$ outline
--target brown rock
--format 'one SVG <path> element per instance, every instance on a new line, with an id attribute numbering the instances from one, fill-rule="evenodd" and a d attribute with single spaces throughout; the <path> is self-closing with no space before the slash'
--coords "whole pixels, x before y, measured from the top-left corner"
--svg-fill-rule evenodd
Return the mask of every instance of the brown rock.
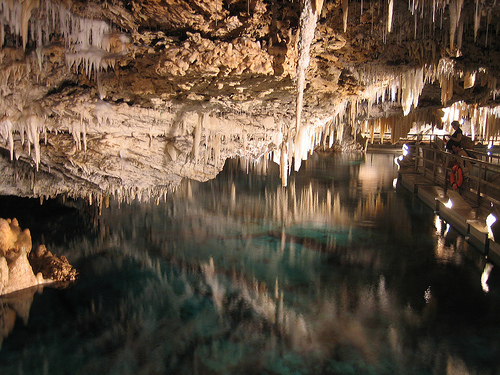
<path id="1" fill-rule="evenodd" d="M 75 281 L 78 275 L 76 270 L 69 263 L 66 257 L 54 255 L 49 251 L 47 250 L 45 245 L 39 245 L 35 251 L 31 253 L 31 255 L 29 259 L 35 274 L 41 273 L 44 279 L 49 279 L 55 281 Z"/>

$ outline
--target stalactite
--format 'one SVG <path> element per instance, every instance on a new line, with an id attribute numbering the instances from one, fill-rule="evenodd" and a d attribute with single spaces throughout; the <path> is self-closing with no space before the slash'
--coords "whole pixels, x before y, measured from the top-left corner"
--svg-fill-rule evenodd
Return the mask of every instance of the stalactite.
<path id="1" fill-rule="evenodd" d="M 205 114 L 199 114 L 198 120 L 196 126 L 194 130 L 193 137 L 192 158 L 195 163 L 198 161 L 202 130 L 202 127 L 205 120 Z"/>
<path id="2" fill-rule="evenodd" d="M 449 3 L 450 23 L 450 28 L 449 32 L 450 42 L 450 49 L 454 51 L 455 45 L 455 39 L 460 20 L 463 3 L 464 0 L 454 0 Z"/>
<path id="3" fill-rule="evenodd" d="M 242 137 L 243 149 L 243 154 L 245 154 L 247 150 L 248 146 L 248 141 L 247 132 L 244 128 L 242 131 L 241 139 Z"/>
<path id="4" fill-rule="evenodd" d="M 218 133 L 214 136 L 213 148 L 214 156 L 214 165 L 217 165 L 220 158 L 221 150 L 221 135 L 222 134 Z"/>
<path id="5" fill-rule="evenodd" d="M 344 34 L 347 30 L 348 16 L 348 0 L 342 0 L 342 4 L 343 22 L 343 28 Z"/>
<path id="6" fill-rule="evenodd" d="M 39 129 L 40 119 L 37 117 L 32 115 L 27 118 L 25 123 L 26 127 L 26 131 L 28 143 L 28 151 L 30 151 L 31 145 L 29 144 L 33 144 L 33 148 L 34 152 L 33 158 L 35 162 L 36 167 L 37 171 L 40 163 L 40 154 L 39 133 Z"/>
<path id="7" fill-rule="evenodd" d="M 99 70 L 105 70 L 114 65 L 115 54 L 125 51 L 123 47 L 130 39 L 122 33 L 114 37 L 108 23 L 104 21 L 83 18 L 73 14 L 68 7 L 48 0 L 38 0 L 8 1 L 4 0 L 0 2 L 4 10 L 4 16 L 13 33 L 22 36 L 23 48 L 25 48 L 28 40 L 28 27 L 33 9 L 40 8 L 39 13 L 47 15 L 45 19 L 37 18 L 32 25 L 32 39 L 38 43 L 37 48 L 49 42 L 49 36 L 56 33 L 62 35 L 66 43 L 66 56 L 68 65 L 77 69 L 82 66 L 86 74 L 90 78 L 92 74 L 96 75 Z M 2 30 L 1 40 L 3 43 L 3 23 Z M 123 46 L 120 51 L 119 45 Z"/>
<path id="8" fill-rule="evenodd" d="M 490 8 L 487 13 L 487 21 L 486 32 L 485 43 L 485 47 L 487 47 L 488 43 L 489 28 L 491 21 L 492 15 L 492 11 Z"/>
<path id="9" fill-rule="evenodd" d="M 0 133 L 3 138 L 6 139 L 10 150 L 10 159 L 13 160 L 14 152 L 13 129 L 13 125 L 12 123 L 9 119 L 5 118 L 0 122 Z"/>
<path id="10" fill-rule="evenodd" d="M 39 0 L 26 0 L 22 1 L 22 6 L 21 23 L 22 31 L 23 49 L 26 49 L 26 45 L 28 40 L 28 30 L 29 18 L 30 20 L 32 10 L 33 10 L 39 7 Z"/>
<path id="11" fill-rule="evenodd" d="M 208 164 L 209 162 L 210 156 L 211 158 L 213 149 L 209 147 L 209 144 L 211 144 L 211 138 L 210 131 L 206 132 L 208 133 L 205 138 L 206 140 L 204 150 L 204 157 L 202 161 L 204 164 Z"/>
<path id="12" fill-rule="evenodd" d="M 313 6 L 314 4 L 313 10 L 318 16 L 318 18 L 321 14 L 322 9 L 324 1 L 325 0 L 314 0 Z"/>
<path id="13" fill-rule="evenodd" d="M 301 125 L 302 105 L 307 72 L 310 57 L 309 50 L 314 37 L 317 19 L 323 6 L 323 0 L 305 0 L 301 15 L 299 54 L 297 65 L 297 108 L 295 129 L 295 134 L 282 132 L 279 141 L 274 142 L 280 149 L 274 155 L 279 155 L 280 172 L 285 186 L 290 168 L 299 169 L 302 161 L 316 145 L 328 138 L 330 148 L 336 138 L 340 140 L 344 137 L 345 124 L 350 124 L 355 131 L 359 125 L 357 121 L 362 103 L 356 100 L 348 101 L 350 108 L 337 112 L 324 128 L 315 128 Z M 110 48 L 109 35 L 112 31 L 109 25 L 100 21 L 88 20 L 73 15 L 67 7 L 43 0 L 29 1 L 21 1 L 23 12 L 29 4 L 44 6 L 45 11 L 52 19 L 44 21 L 46 25 L 52 25 L 43 32 L 48 33 L 60 33 L 67 42 L 67 62 L 70 67 L 84 70 L 87 75 L 97 77 L 100 70 L 114 65 L 108 54 Z M 427 78 L 426 67 L 404 73 L 395 73 L 384 88 L 373 91 L 367 101 L 367 113 L 370 117 L 372 104 L 383 104 L 386 100 L 399 101 L 403 108 L 404 115 L 408 115 L 412 106 L 416 108 L 424 84 Z M 210 120 L 210 116 L 204 114 L 199 117 L 192 133 L 193 140 L 192 157 L 195 162 L 203 158 L 208 161 L 212 157 L 216 165 L 222 152 L 222 139 L 220 134 L 207 131 L 206 122 Z M 29 152 L 33 151 L 33 159 L 40 164 L 39 134 L 42 129 L 41 120 L 37 119 L 22 125 L 5 119 L 0 125 L 2 136 L 9 145 L 12 160 L 14 153 L 14 134 L 19 133 L 23 143 L 26 137 Z M 91 119 L 81 117 L 79 122 L 72 123 L 69 128 L 78 150 L 87 150 L 87 123 L 90 127 L 94 124 Z M 436 76 L 441 83 L 443 104 L 449 101 L 453 94 L 453 76 L 440 71 Z M 453 37 L 461 35 L 461 10 L 464 0 L 457 0 L 450 3 L 450 12 L 456 12 L 451 18 L 455 26 L 450 26 L 450 40 L 451 29 L 455 27 Z M 109 103 L 98 101 L 95 112 L 98 125 L 114 122 Z M 393 120 L 379 120 L 378 125 L 382 134 L 390 130 L 393 142 L 405 131 L 405 127 L 397 124 Z M 25 68 L 20 64 L 8 71 L 6 80 L 17 80 L 25 76 Z M 391 32 L 393 24 L 393 0 L 388 0 L 387 32 Z M 347 32 L 348 0 L 341 0 L 344 31 Z M 464 80 L 464 88 L 474 87 L 475 72 L 468 72 Z M 248 145 L 247 133 L 243 129 L 241 137 L 243 145 L 242 155 L 250 151 L 252 144 Z M 478 122 L 497 121 L 495 116 L 477 112 Z M 33 41 L 38 36 L 38 44 L 42 40 L 40 23 L 31 29 Z M 142 195 L 136 191 L 130 190 L 124 194 L 129 198 L 153 194 L 149 190 Z M 21 35 L 25 47 L 26 33 L 22 27 L 10 27 Z M 417 24 L 417 9 L 422 2 L 417 0 L 412 7 L 415 17 L 415 28 Z M 100 99 L 106 96 L 99 79 L 97 84 Z M 424 62 L 426 56 L 422 50 L 418 50 L 419 57 Z M 183 135 L 187 130 L 186 121 L 182 119 Z M 475 37 L 479 26 L 480 16 L 477 16 L 477 29 L 475 24 Z M 483 135 L 489 132 L 488 127 L 484 125 Z M 491 89 L 493 96 L 496 91 L 496 83 Z M 420 14 L 422 18 L 424 7 L 420 5 Z M 205 139 L 206 150 L 200 150 Z M 433 1 L 433 13 L 436 9 L 436 0 Z M 29 21 L 29 17 L 25 24 L 24 18 L 20 23 L 24 26 Z M 381 83 L 373 79 L 372 85 Z M 406 126 L 410 120 L 402 120 Z M 17 2 L 9 1 L 10 7 Z M 394 75 L 399 75 L 400 79 L 394 79 Z M 478 10 L 480 2 L 477 0 L 476 5 Z M 25 104 L 18 104 L 22 110 Z"/>
<path id="14" fill-rule="evenodd" d="M 473 87 L 475 83 L 475 79 L 476 75 L 475 72 L 468 72 L 470 71 L 466 72 L 464 79 L 464 89 L 468 89 Z"/>
<path id="15" fill-rule="evenodd" d="M 314 37 L 317 19 L 317 14 L 312 7 L 311 0 L 305 0 L 303 4 L 300 20 L 299 31 L 298 54 L 297 71 L 297 84 L 296 119 L 296 131 L 299 132 L 303 101 L 303 93 L 305 85 L 306 75 L 310 60 L 310 47 Z"/>
<path id="16" fill-rule="evenodd" d="M 84 151 L 86 152 L 87 150 L 87 135 L 86 124 L 84 120 L 83 121 L 83 116 L 80 116 L 80 126 L 82 130 L 82 134 Z"/>
<path id="17" fill-rule="evenodd" d="M 480 0 L 476 0 L 475 3 L 474 25 L 474 40 L 476 43 L 478 31 L 480 26 L 481 12 L 481 2 Z"/>
<path id="18" fill-rule="evenodd" d="M 388 15 L 387 28 L 387 32 L 390 33 L 391 33 L 392 29 L 392 25 L 393 11 L 394 0 L 388 0 Z"/>
<path id="19" fill-rule="evenodd" d="M 448 77 L 446 76 L 442 76 L 441 78 L 440 76 L 441 96 L 441 101 L 443 105 L 446 105 L 453 95 L 453 78 Z"/>
<path id="20" fill-rule="evenodd" d="M 456 40 L 456 46 L 459 52 L 462 48 L 463 40 L 464 18 L 463 16 L 459 18 L 459 20 L 457 30 L 456 35 L 457 33 Z M 460 54 L 460 52 L 457 53 Z"/>
<path id="21" fill-rule="evenodd" d="M 308 144 L 309 138 L 308 129 L 302 126 L 299 130 L 296 136 L 294 146 L 294 171 L 298 171 L 300 168 L 302 160 L 307 160 L 307 153 L 310 149 Z"/>

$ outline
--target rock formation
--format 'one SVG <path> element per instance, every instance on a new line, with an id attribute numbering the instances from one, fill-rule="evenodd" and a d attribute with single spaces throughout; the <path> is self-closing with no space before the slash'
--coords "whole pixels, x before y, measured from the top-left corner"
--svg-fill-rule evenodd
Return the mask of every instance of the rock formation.
<path id="1" fill-rule="evenodd" d="M 390 132 L 394 142 L 411 129 L 427 126 L 442 128 L 457 118 L 465 118 L 464 130 L 486 142 L 499 133 L 496 93 L 500 50 L 497 39 L 500 4 L 483 0 L 386 1 L 198 0 L 158 1 L 5 0 L 0 2 L 1 39 L 4 45 L 0 53 L 0 119 L 1 174 L 10 177 L 1 185 L 0 193 L 34 197 L 51 197 L 61 194 L 88 197 L 89 201 L 105 205 L 106 199 L 162 198 L 185 177 L 202 181 L 215 177 L 229 157 L 245 157 L 252 161 L 266 158 L 280 164 L 283 183 L 317 145 L 331 146 L 376 131 Z"/>
<path id="2" fill-rule="evenodd" d="M 72 282 L 76 280 L 77 276 L 77 272 L 69 263 L 65 256 L 57 256 L 48 251 L 45 245 L 39 245 L 35 251 L 30 253 L 29 261 L 35 274 L 41 274 L 44 280 L 48 280 L 62 282 Z"/>
<path id="3" fill-rule="evenodd" d="M 0 219 L 0 296 L 38 285 L 57 282 L 68 282 L 75 281 L 77 276 L 76 270 L 72 267 L 64 256 L 58 257 L 47 251 L 45 245 L 41 245 L 33 252 L 31 252 L 32 244 L 31 235 L 29 229 L 21 230 L 17 219 Z"/>

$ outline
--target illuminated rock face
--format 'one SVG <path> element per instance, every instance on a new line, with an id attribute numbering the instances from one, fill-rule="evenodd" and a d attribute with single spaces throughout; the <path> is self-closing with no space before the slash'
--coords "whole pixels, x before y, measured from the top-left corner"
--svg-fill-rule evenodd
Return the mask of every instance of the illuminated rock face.
<path id="1" fill-rule="evenodd" d="M 17 290 L 24 289 L 38 284 L 38 281 L 32 270 L 27 257 L 31 250 L 31 236 L 28 229 L 22 231 L 16 219 L 10 220 L 0 219 L 0 294 L 7 294 Z"/>
<path id="2" fill-rule="evenodd" d="M 488 6 L 479 1 L 411 2 L 396 0 L 386 3 L 362 2 L 207 0 L 166 2 L 162 1 L 91 1 L 25 0 L 0 2 L 3 48 L 0 52 L 0 146 L 3 150 L 0 170 L 13 181 L 2 184 L 0 193 L 28 196 L 54 196 L 60 194 L 83 196 L 103 204 L 109 195 L 122 199 L 162 197 L 185 177 L 202 181 L 215 177 L 228 158 L 242 156 L 254 161 L 266 157 L 280 164 L 283 182 L 292 168 L 299 169 L 301 161 L 318 145 L 331 146 L 376 127 L 403 137 L 410 128 L 429 123 L 441 128 L 455 118 L 441 119 L 440 108 L 462 101 L 461 109 L 453 114 L 467 118 L 476 137 L 488 138 L 500 131 L 496 108 L 497 79 L 500 50 L 496 38 L 496 24 L 487 24 L 488 19 L 499 19 L 499 6 Z"/>
<path id="3" fill-rule="evenodd" d="M 75 281 L 77 276 L 77 272 L 69 263 L 65 257 L 58 257 L 48 252 L 44 245 L 40 245 L 34 252 L 31 252 L 32 245 L 31 236 L 29 229 L 21 230 L 17 219 L 0 219 L 0 295 L 8 294 L 20 290 L 42 284 L 53 282 L 68 282 Z"/>

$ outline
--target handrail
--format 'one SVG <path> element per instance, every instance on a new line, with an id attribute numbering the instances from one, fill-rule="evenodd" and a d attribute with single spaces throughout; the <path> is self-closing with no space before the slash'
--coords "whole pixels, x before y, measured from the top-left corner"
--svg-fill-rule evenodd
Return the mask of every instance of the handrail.
<path id="1" fill-rule="evenodd" d="M 500 205 L 500 157 L 496 158 L 492 155 L 474 151 L 474 155 L 478 156 L 478 159 L 462 156 L 455 155 L 434 147 L 417 144 L 409 146 L 410 152 L 414 159 L 415 163 L 415 171 L 442 187 L 445 191 L 450 188 L 449 177 L 451 172 L 450 161 L 454 159 L 458 160 L 464 172 L 466 170 L 463 165 L 467 162 L 471 163 L 470 172 L 465 175 L 465 182 L 459 190 L 460 194 L 474 207 L 488 211 L 492 204 Z M 481 160 L 483 157 L 494 162 Z"/>
<path id="2" fill-rule="evenodd" d="M 395 142 L 402 143 L 414 141 L 421 142 L 434 142 L 439 139 L 444 141 L 446 143 L 444 138 L 445 134 L 430 132 L 432 133 L 424 133 L 420 132 L 416 133 L 409 133 L 405 136 L 400 138 L 397 140 L 393 140 L 391 131 L 380 132 L 376 131 L 373 132 L 367 131 L 364 135 L 365 138 L 369 140 L 371 139 L 380 141 L 382 143 L 383 140 Z M 475 136 L 473 139 L 474 143 L 484 144 L 489 144 L 496 147 L 500 146 L 500 140 L 496 137 L 491 137 L 488 139 L 481 137 Z"/>
<path id="3" fill-rule="evenodd" d="M 488 162 L 488 163 L 500 165 L 500 155 L 487 152 L 483 152 L 474 150 L 466 150 L 466 151 L 471 153 L 476 156 L 479 160 Z"/>

